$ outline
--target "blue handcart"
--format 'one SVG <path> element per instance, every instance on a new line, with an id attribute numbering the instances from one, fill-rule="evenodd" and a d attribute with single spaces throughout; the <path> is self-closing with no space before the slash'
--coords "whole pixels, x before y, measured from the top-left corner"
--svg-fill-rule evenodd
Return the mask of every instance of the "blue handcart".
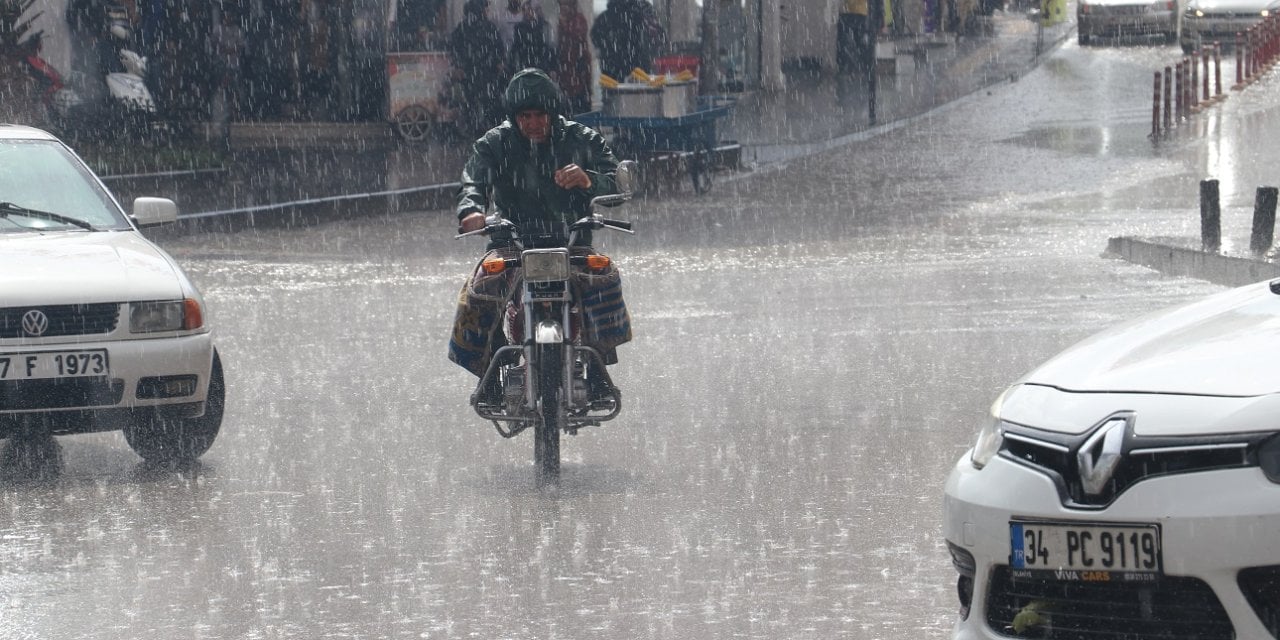
<path id="1" fill-rule="evenodd" d="M 696 110 L 674 117 L 642 117 L 609 115 L 600 110 L 576 115 L 575 120 L 604 132 L 612 131 L 611 145 L 620 158 L 643 160 L 673 155 L 682 158 L 695 191 L 700 194 L 710 189 L 717 156 L 716 150 L 720 143 L 717 127 L 718 121 L 731 114 L 736 99 L 726 96 L 699 96 Z"/>

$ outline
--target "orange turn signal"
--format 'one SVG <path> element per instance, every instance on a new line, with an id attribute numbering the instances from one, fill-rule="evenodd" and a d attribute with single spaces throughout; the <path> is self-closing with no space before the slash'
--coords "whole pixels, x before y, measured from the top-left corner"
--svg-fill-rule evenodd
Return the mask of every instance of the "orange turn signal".
<path id="1" fill-rule="evenodd" d="M 184 330 L 192 330 L 200 328 L 203 324 L 202 310 L 200 304 L 195 300 L 187 297 L 183 302 L 184 313 L 182 326 Z"/>
<path id="2" fill-rule="evenodd" d="M 590 268 L 596 270 L 602 270 L 610 266 L 611 260 L 608 256 L 602 255 L 588 255 L 586 258 L 586 265 Z"/>
<path id="3" fill-rule="evenodd" d="M 503 272 L 506 267 L 506 261 L 502 258 L 491 258 L 483 260 L 482 267 L 485 272 L 489 274 L 497 274 Z"/>

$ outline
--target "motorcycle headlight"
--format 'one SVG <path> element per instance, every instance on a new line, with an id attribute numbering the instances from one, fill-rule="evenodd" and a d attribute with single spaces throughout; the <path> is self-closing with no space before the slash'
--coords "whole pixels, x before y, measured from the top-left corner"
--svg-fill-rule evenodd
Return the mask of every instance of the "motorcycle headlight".
<path id="1" fill-rule="evenodd" d="M 564 249 L 554 249 L 538 250 L 526 250 L 522 255 L 522 266 L 524 270 L 524 278 L 530 282 L 539 282 L 567 280 L 569 272 L 569 260 L 568 251 Z"/>
<path id="2" fill-rule="evenodd" d="M 170 301 L 136 302 L 131 305 L 130 318 L 130 332 L 135 333 L 144 333 L 164 331 L 189 330 L 201 327 L 203 323 L 200 305 L 196 300 L 189 299 Z"/>
<path id="3" fill-rule="evenodd" d="M 988 414 L 980 428 L 976 442 L 972 450 L 971 463 L 978 469 L 985 467 L 1000 451 L 1003 440 L 1003 423 L 1000 417 L 1001 407 L 1006 391 L 994 401 Z"/>
<path id="4" fill-rule="evenodd" d="M 1260 448 L 1258 456 L 1259 464 L 1267 478 L 1274 483 L 1280 484 L 1280 434 L 1271 438 Z"/>

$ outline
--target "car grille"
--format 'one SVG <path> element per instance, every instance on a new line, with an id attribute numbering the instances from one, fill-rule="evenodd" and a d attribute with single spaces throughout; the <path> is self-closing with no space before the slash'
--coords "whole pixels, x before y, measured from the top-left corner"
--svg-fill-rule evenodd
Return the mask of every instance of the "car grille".
<path id="1" fill-rule="evenodd" d="M 1241 571 L 1238 576 L 1238 583 L 1246 598 L 1263 624 L 1274 638 L 1280 639 L 1280 566 L 1252 567 Z"/>
<path id="2" fill-rule="evenodd" d="M 1078 507 L 1104 507 L 1130 487 L 1146 479 L 1158 476 L 1254 466 L 1249 457 L 1249 443 L 1236 440 L 1181 442 L 1171 438 L 1132 438 L 1123 457 L 1102 491 L 1095 495 L 1086 493 L 1076 457 L 1082 438 L 1036 433 L 1032 435 L 1031 430 L 1009 430 L 1003 444 L 1003 453 L 1015 460 L 1039 469 L 1052 477 L 1059 488 L 1064 505 Z"/>
<path id="3" fill-rule="evenodd" d="M 48 306 L 0 308 L 0 338 L 15 338 L 32 337 L 23 328 L 23 316 L 34 309 L 43 313 L 48 319 L 48 326 L 39 337 L 51 337 L 110 333 L 115 330 L 118 320 L 120 307 L 119 303 L 103 303 L 101 304 L 81 304 Z"/>
<path id="4" fill-rule="evenodd" d="M 123 396 L 123 380 L 88 377 L 76 378 L 9 381 L 0 382 L 0 410 L 13 411 L 118 405 Z"/>
<path id="5" fill-rule="evenodd" d="M 1236 638 L 1229 618 L 1212 590 L 1203 581 L 1194 578 L 1165 576 L 1154 582 L 1088 582 L 1037 580 L 1014 580 L 1008 566 L 994 568 L 989 587 L 986 608 L 986 620 L 992 629 L 1015 638 L 1034 638 L 1052 640 L 1228 640 Z M 1039 623 L 1015 631 L 1014 618 L 1025 609 L 1039 609 Z M 1022 620 L 1036 617 L 1025 613 Z"/>

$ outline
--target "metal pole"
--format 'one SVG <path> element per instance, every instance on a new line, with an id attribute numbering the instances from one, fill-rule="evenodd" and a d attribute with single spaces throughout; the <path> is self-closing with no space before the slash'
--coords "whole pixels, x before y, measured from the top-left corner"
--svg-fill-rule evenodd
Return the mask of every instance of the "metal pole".
<path id="1" fill-rule="evenodd" d="M 1172 71 L 1170 67 L 1166 66 L 1164 71 L 1163 104 L 1163 128 L 1166 133 L 1170 130 L 1172 125 L 1171 102 L 1172 76 Z"/>
<path id="2" fill-rule="evenodd" d="M 1181 121 L 1185 115 L 1185 102 L 1184 104 L 1185 91 L 1184 80 L 1185 66 L 1183 61 L 1179 61 L 1175 67 L 1175 121 Z"/>
<path id="3" fill-rule="evenodd" d="M 1220 56 L 1221 50 L 1220 43 L 1215 42 L 1213 46 L 1214 67 L 1215 71 L 1215 98 L 1221 97 L 1222 93 L 1222 88 Z"/>
<path id="4" fill-rule="evenodd" d="M 1219 199 L 1219 181 L 1215 179 L 1201 180 L 1200 187 L 1201 229 L 1202 243 L 1202 251 L 1217 252 L 1221 249 L 1221 237 Z"/>
<path id="5" fill-rule="evenodd" d="M 1199 107 L 1199 66 L 1196 62 L 1196 54 L 1187 59 L 1187 116 L 1195 112 Z"/>
<path id="6" fill-rule="evenodd" d="M 1261 255 L 1268 251 L 1273 244 L 1278 191 L 1276 187 L 1259 187 L 1256 192 L 1252 232 L 1250 246 L 1251 251 L 1256 255 Z"/>
<path id="7" fill-rule="evenodd" d="M 1210 66 L 1209 68 L 1210 54 L 1208 48 L 1204 48 L 1201 53 L 1202 57 L 1203 77 L 1203 98 L 1206 102 L 1211 99 L 1210 86 Z"/>
<path id="8" fill-rule="evenodd" d="M 1160 133 L 1160 110 L 1161 88 L 1161 73 L 1158 71 L 1154 73 L 1153 93 L 1152 126 L 1151 137 L 1158 140 Z"/>
<path id="9" fill-rule="evenodd" d="M 869 62 L 867 66 L 868 80 L 868 111 L 869 125 L 874 126 L 877 122 L 877 104 L 878 82 L 877 58 L 878 36 L 884 21 L 884 0 L 868 0 L 868 17 L 867 22 L 869 49 Z"/>
<path id="10" fill-rule="evenodd" d="M 1237 32 L 1236 37 L 1237 46 L 1235 50 L 1236 56 L 1236 80 L 1235 89 L 1241 87 L 1243 83 L 1243 53 L 1244 45 L 1242 33 Z"/>

